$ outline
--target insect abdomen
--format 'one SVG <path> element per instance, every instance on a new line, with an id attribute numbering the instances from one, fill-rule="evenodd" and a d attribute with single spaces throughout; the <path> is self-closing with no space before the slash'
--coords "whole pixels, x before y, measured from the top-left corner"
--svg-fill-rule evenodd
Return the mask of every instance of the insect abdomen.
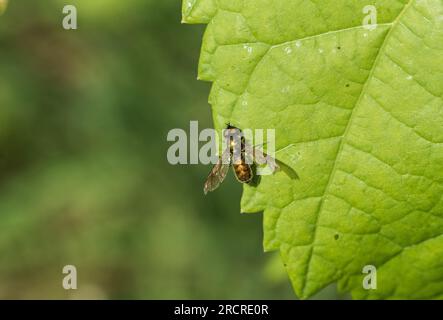
<path id="1" fill-rule="evenodd" d="M 234 164 L 233 167 L 235 174 L 238 180 L 243 183 L 248 183 L 252 180 L 253 176 L 252 170 L 251 166 L 245 163 L 242 163 L 238 164 Z"/>

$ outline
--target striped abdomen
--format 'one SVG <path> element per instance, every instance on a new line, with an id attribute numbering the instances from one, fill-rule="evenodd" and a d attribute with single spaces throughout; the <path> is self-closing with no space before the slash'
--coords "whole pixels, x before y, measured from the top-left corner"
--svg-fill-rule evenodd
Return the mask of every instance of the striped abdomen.
<path id="1" fill-rule="evenodd" d="M 242 183 L 248 183 L 252 180 L 253 176 L 252 167 L 244 162 L 243 161 L 237 164 L 233 164 L 233 167 L 237 180 Z"/>

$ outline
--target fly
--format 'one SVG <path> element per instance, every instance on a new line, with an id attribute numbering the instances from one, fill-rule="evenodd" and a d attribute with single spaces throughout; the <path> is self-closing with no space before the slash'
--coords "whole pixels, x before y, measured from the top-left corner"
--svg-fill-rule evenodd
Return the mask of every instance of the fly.
<path id="1" fill-rule="evenodd" d="M 254 175 L 254 165 L 258 163 L 262 164 L 267 163 L 273 173 L 280 170 L 282 168 L 289 176 L 297 178 L 296 172 L 281 162 L 271 157 L 258 148 L 252 146 L 247 142 L 239 129 L 230 125 L 229 124 L 223 135 L 229 146 L 219 158 L 208 176 L 204 186 L 204 193 L 206 194 L 215 190 L 219 187 L 226 177 L 230 167 L 232 166 L 236 179 L 241 183 L 245 184 L 249 184 L 253 181 Z"/>

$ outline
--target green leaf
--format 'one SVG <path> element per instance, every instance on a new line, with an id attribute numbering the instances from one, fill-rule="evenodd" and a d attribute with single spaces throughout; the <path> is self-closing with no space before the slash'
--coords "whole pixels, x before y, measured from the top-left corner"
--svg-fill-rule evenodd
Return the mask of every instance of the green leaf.
<path id="1" fill-rule="evenodd" d="M 189 0 L 183 2 L 183 21 L 190 23 L 207 23 L 199 67 L 199 78 L 213 82 L 210 98 L 216 127 L 220 128 L 229 122 L 241 128 L 276 128 L 277 157 L 292 166 L 300 176 L 300 180 L 292 180 L 282 173 L 262 178 L 258 188 L 245 187 L 242 203 L 243 212 L 264 211 L 264 250 L 279 250 L 296 293 L 300 298 L 308 298 L 331 282 L 338 282 L 340 291 L 350 291 L 354 298 L 443 298 L 443 0 L 437 0 L 311 0 Z M 364 18 L 363 8 L 370 3 L 378 9 L 378 27 L 371 32 L 361 24 Z M 362 285 L 365 275 L 361 272 L 366 264 L 377 267 L 377 290 L 365 290 Z"/>

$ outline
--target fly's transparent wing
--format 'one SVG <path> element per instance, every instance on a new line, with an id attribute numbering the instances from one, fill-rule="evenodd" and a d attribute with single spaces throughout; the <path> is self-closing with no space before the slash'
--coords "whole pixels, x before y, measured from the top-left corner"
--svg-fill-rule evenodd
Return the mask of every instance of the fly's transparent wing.
<path id="1" fill-rule="evenodd" d="M 280 168 L 278 164 L 277 165 L 277 160 L 272 157 L 268 155 L 259 148 L 263 145 L 257 146 L 252 146 L 247 140 L 243 143 L 245 144 L 245 148 L 246 160 L 250 162 L 247 163 L 250 164 L 251 159 L 259 166 L 264 165 L 268 166 L 271 169 L 272 173 L 277 172 Z"/>
<path id="2" fill-rule="evenodd" d="M 299 177 L 296 171 L 284 163 L 277 159 L 275 160 L 278 167 L 277 171 L 278 170 L 280 170 L 282 171 L 292 179 L 299 179 Z"/>
<path id="3" fill-rule="evenodd" d="M 205 195 L 209 192 L 211 192 L 217 189 L 224 180 L 226 177 L 229 170 L 230 165 L 230 161 L 228 161 L 227 156 L 227 154 L 225 154 L 221 157 L 220 157 L 218 162 L 213 168 L 208 176 L 204 186 L 204 191 Z"/>
<path id="4" fill-rule="evenodd" d="M 290 167 L 281 161 L 274 158 L 268 155 L 257 147 L 255 147 L 254 150 L 254 154 L 255 160 L 259 165 L 263 165 L 266 164 L 274 173 L 281 170 L 287 174 L 291 179 L 299 179 L 299 177 L 297 173 Z"/>
<path id="5" fill-rule="evenodd" d="M 228 164 L 223 164 L 220 160 L 220 162 L 216 164 L 210 173 L 205 183 L 204 187 L 204 191 L 205 195 L 209 192 L 211 192 L 217 189 L 224 180 L 229 170 L 230 165 Z"/>
<path id="6" fill-rule="evenodd" d="M 254 158 L 257 164 L 262 165 L 266 165 L 274 172 L 278 171 L 280 168 L 277 162 L 277 160 L 267 154 L 258 148 L 254 148 Z"/>

